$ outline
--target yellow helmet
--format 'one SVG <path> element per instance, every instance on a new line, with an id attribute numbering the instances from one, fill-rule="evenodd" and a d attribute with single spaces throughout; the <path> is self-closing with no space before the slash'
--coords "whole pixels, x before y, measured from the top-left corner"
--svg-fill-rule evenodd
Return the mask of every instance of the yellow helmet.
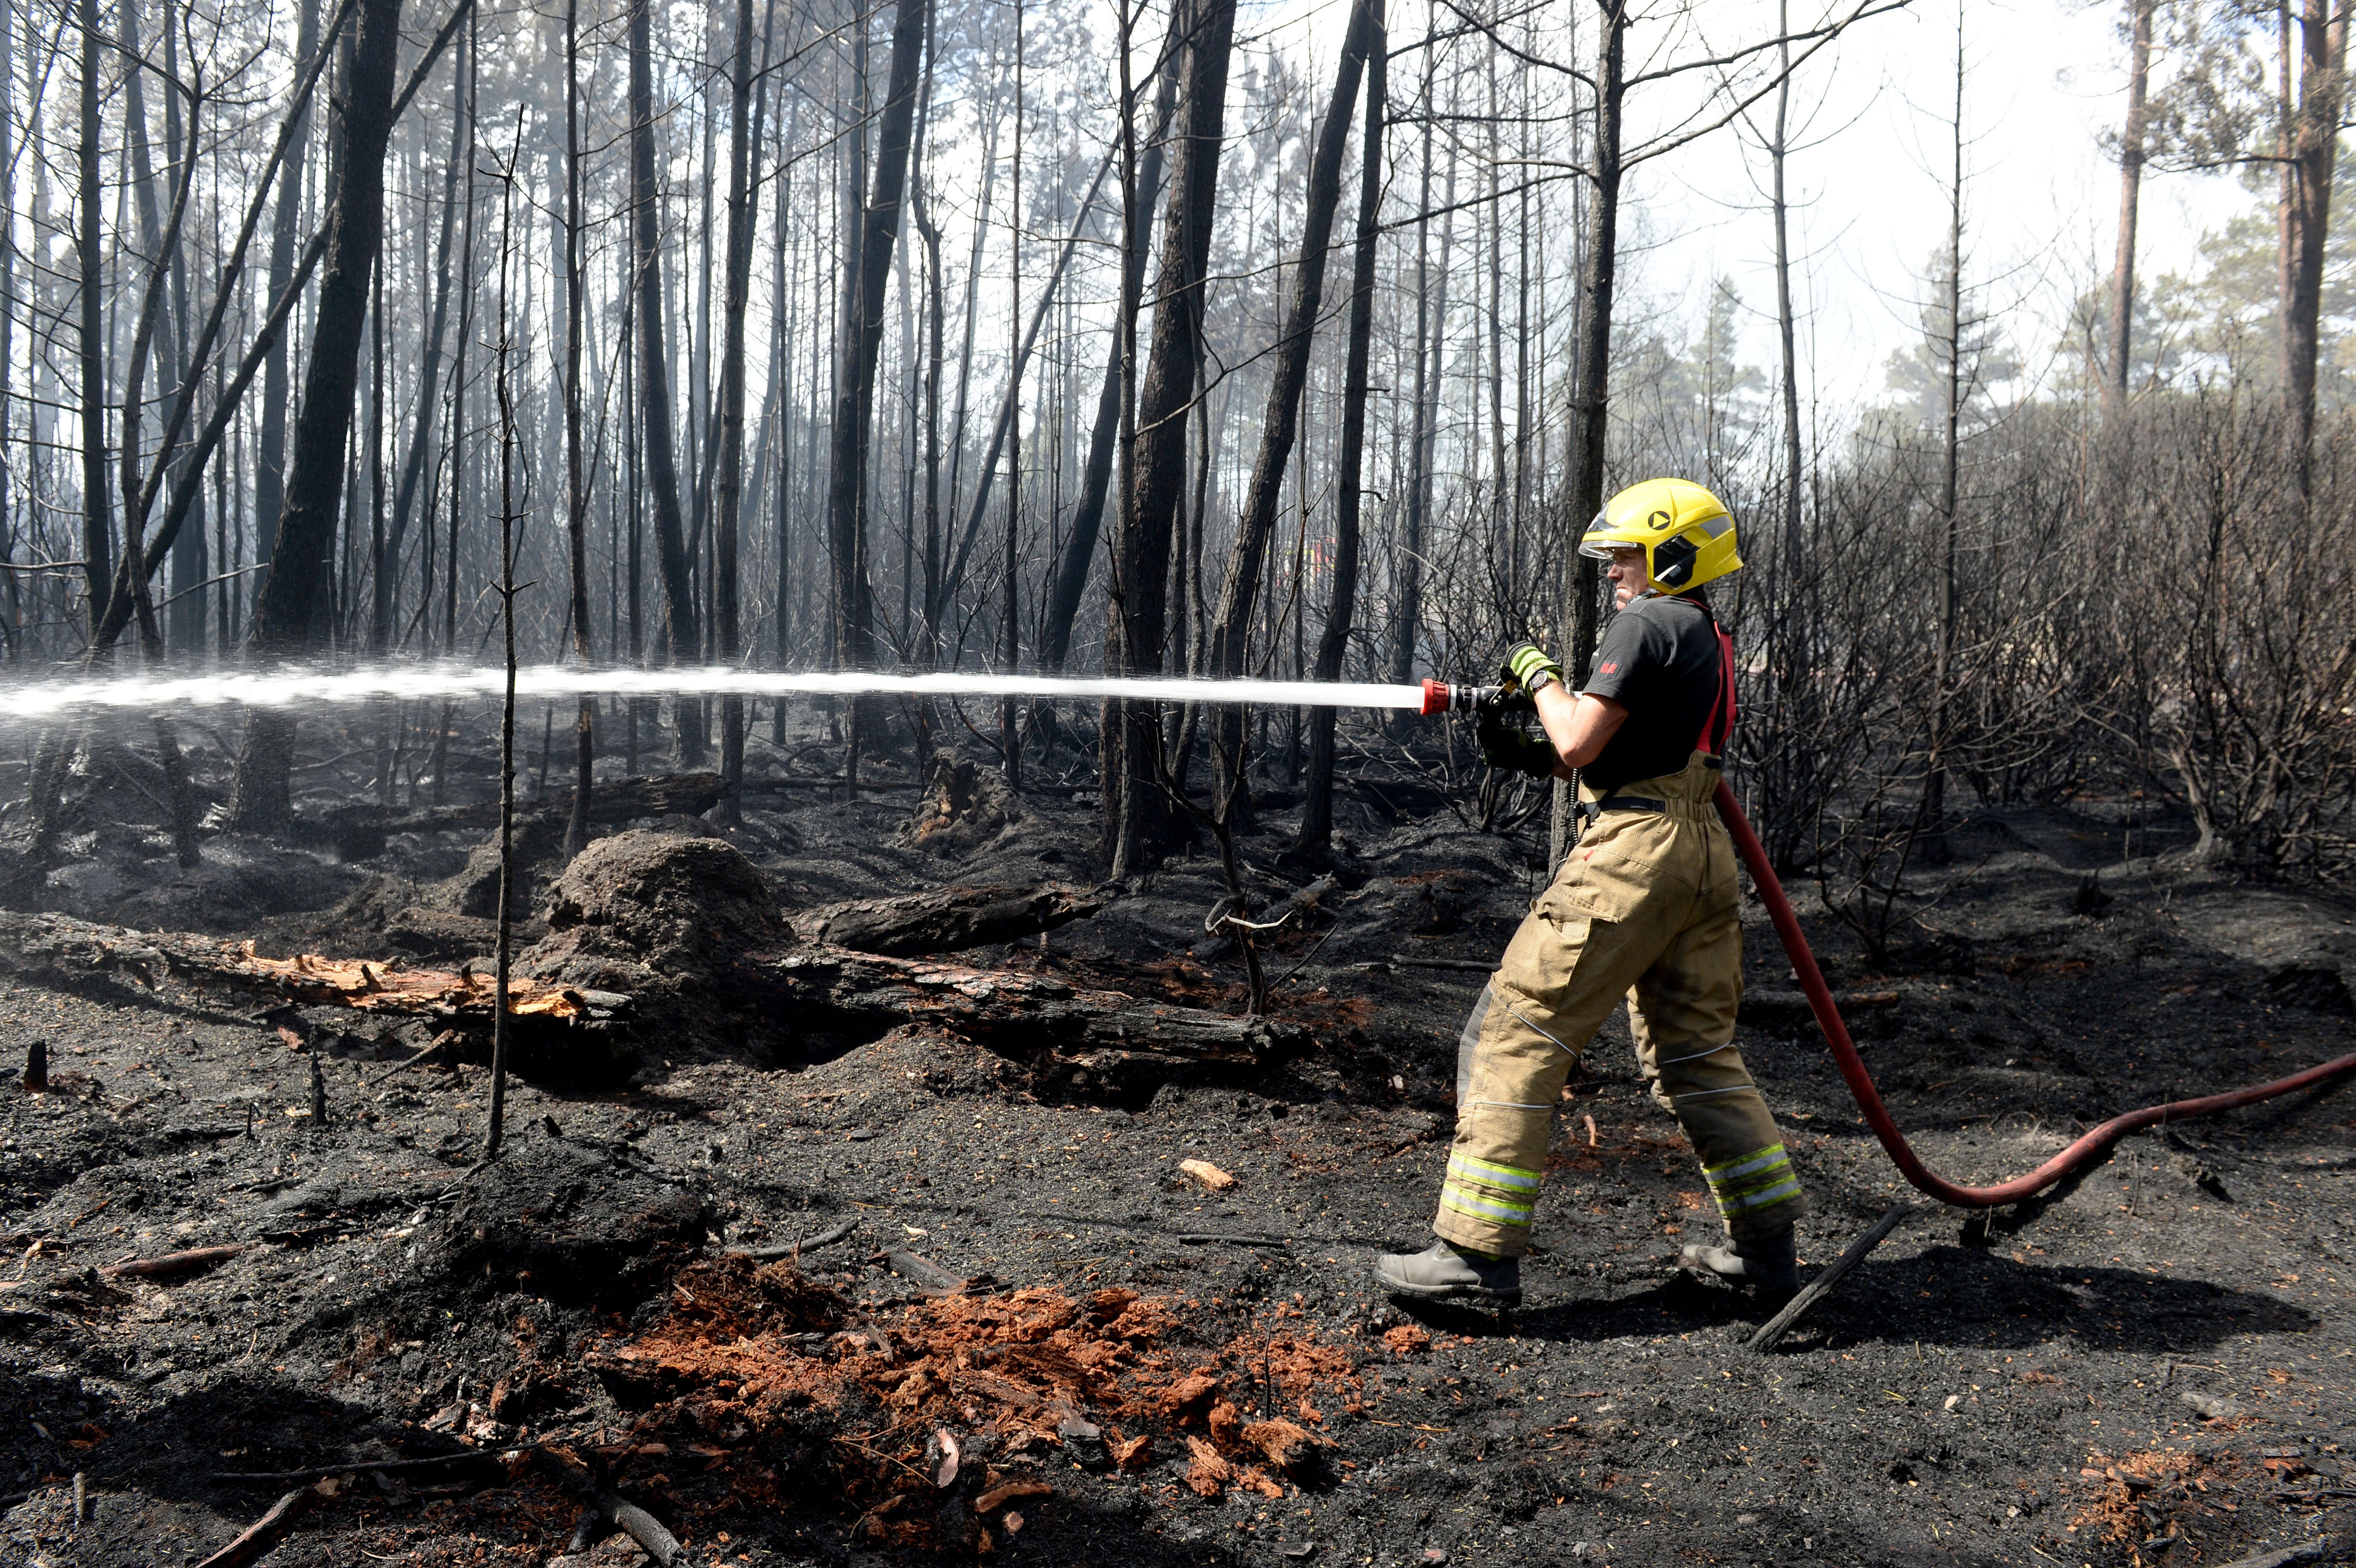
<path id="1" fill-rule="evenodd" d="M 1581 554 L 1607 560 L 1614 549 L 1640 548 L 1644 551 L 1650 578 L 1674 592 L 1682 592 L 1740 569 L 1734 520 L 1729 509 L 1708 490 L 1687 480 L 1657 477 L 1629 487 L 1613 496 L 1590 525 L 1580 544 Z"/>

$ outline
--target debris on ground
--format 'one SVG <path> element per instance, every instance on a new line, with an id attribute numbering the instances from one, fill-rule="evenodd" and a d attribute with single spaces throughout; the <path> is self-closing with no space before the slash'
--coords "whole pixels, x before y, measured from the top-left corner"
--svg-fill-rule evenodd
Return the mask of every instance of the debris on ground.
<path id="1" fill-rule="evenodd" d="M 1236 1178 L 1211 1162 L 1198 1158 L 1191 1158 L 1181 1161 L 1180 1169 L 1212 1192 L 1223 1192 L 1233 1189 L 1237 1184 Z"/>

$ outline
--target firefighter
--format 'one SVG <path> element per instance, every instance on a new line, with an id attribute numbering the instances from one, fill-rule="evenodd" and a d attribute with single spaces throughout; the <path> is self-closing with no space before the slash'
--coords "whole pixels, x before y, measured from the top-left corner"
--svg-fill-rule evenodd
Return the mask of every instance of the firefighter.
<path id="1" fill-rule="evenodd" d="M 1558 663 L 1526 643 L 1507 656 L 1506 676 L 1533 697 L 1545 740 L 1485 717 L 1480 739 L 1489 766 L 1578 780 L 1580 835 L 1551 886 L 1536 901 L 1480 997 L 1459 1041 L 1456 1128 L 1428 1251 L 1378 1257 L 1375 1275 L 1395 1295 L 1508 1307 L 1520 1301 L 1519 1259 L 1528 1248 L 1554 1109 L 1575 1057 L 1624 997 L 1642 1072 L 1655 1098 L 1675 1115 L 1695 1149 L 1728 1232 L 1725 1244 L 1686 1246 L 1680 1262 L 1773 1299 L 1796 1286 L 1795 1222 L 1806 1206 L 1780 1134 L 1732 1040 L 1741 984 L 1735 852 L 1711 803 L 1735 714 L 1732 647 L 1702 588 L 1740 567 L 1734 518 L 1707 488 L 1662 477 L 1615 495 L 1582 536 L 1581 552 L 1607 561 L 1617 609 L 1597 647 L 1587 689 L 1569 693 Z"/>

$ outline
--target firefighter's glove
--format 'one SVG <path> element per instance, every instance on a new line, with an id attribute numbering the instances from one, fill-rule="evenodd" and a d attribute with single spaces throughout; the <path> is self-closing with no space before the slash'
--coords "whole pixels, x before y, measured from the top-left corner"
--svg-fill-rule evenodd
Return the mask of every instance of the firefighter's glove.
<path id="1" fill-rule="evenodd" d="M 1533 644 L 1524 643 L 1512 649 L 1506 656 L 1503 667 L 1505 677 L 1526 693 L 1534 695 L 1548 682 L 1560 682 L 1564 677 L 1562 667 L 1555 659 Z"/>
<path id="2" fill-rule="evenodd" d="M 1477 736 L 1484 763 L 1491 768 L 1525 773 L 1530 777 L 1542 779 L 1551 776 L 1559 760 L 1552 745 L 1529 736 L 1520 729 L 1490 713 L 1483 712 L 1477 727 Z"/>

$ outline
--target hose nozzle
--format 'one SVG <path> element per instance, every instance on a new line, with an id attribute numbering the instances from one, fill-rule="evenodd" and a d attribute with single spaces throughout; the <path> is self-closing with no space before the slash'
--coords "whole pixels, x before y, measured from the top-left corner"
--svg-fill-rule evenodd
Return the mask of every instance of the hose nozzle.
<path id="1" fill-rule="evenodd" d="M 1505 709 L 1518 699 L 1523 706 L 1529 706 L 1528 698 L 1515 687 L 1502 685 L 1475 686 L 1425 678 L 1421 683 L 1423 697 L 1420 712 L 1425 715 L 1451 711 L 1486 712 Z"/>

